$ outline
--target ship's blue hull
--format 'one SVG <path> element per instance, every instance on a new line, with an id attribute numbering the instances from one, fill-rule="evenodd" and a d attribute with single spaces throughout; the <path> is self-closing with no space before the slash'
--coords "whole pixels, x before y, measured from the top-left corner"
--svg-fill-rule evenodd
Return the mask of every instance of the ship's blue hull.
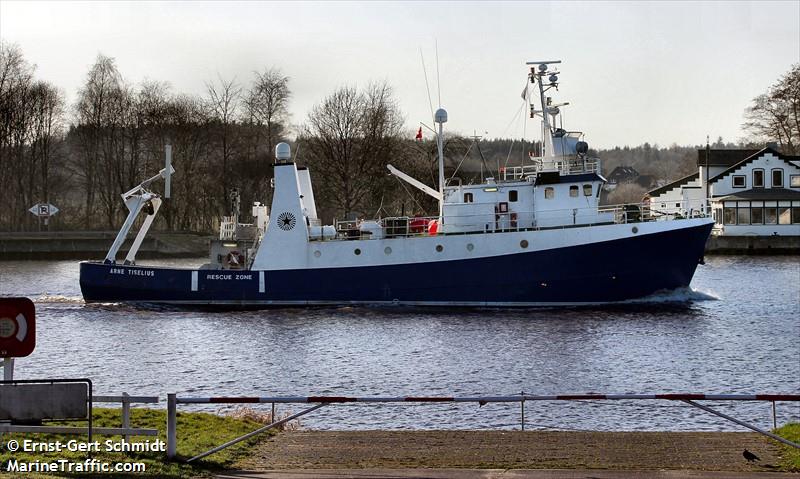
<path id="1" fill-rule="evenodd" d="M 115 265 L 87 262 L 81 263 L 80 284 L 86 302 L 138 302 L 254 306 L 320 304 L 387 303 L 433 305 L 498 306 L 553 304 L 607 303 L 641 298 L 659 291 L 687 287 L 703 254 L 712 224 L 698 226 L 615 240 L 569 247 L 482 258 L 400 265 L 272 271 L 194 270 Z"/>

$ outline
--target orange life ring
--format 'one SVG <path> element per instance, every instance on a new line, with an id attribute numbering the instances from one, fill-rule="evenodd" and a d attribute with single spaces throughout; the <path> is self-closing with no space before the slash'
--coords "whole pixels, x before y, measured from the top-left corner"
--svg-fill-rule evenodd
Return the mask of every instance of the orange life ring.
<path id="1" fill-rule="evenodd" d="M 238 251 L 231 251 L 226 257 L 226 265 L 231 269 L 239 269 L 244 268 L 245 264 L 245 256 Z"/>

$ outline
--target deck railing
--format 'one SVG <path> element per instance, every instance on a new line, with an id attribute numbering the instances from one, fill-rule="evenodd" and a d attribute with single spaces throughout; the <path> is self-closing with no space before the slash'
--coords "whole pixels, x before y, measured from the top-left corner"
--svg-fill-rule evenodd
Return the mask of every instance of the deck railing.
<path id="1" fill-rule="evenodd" d="M 339 221 L 335 223 L 336 234 L 334 237 L 314 239 L 318 241 L 330 241 L 375 239 L 430 236 L 446 234 L 466 234 L 545 230 L 611 224 L 620 224 L 680 220 L 684 219 L 710 217 L 710 210 L 705 200 L 687 201 L 681 202 L 673 208 L 651 209 L 649 202 L 607 205 L 603 205 L 598 208 L 569 208 L 539 212 L 497 212 L 493 214 L 451 215 L 446 216 L 443 225 L 438 216 L 411 216 L 389 217 L 369 221 L 357 220 Z"/>
<path id="2" fill-rule="evenodd" d="M 558 172 L 562 175 L 566 175 L 586 173 L 601 173 L 601 160 L 597 158 L 563 157 L 556 159 L 550 158 L 535 157 L 531 159 L 532 164 L 526 165 L 501 168 L 500 172 L 503 176 L 503 179 L 507 181 L 519 180 L 527 177 L 534 176 L 541 172 Z"/>

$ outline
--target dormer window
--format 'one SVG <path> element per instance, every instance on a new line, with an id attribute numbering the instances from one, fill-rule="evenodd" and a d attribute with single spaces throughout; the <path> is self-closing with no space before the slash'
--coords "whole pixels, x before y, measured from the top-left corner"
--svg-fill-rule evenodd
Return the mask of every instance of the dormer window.
<path id="1" fill-rule="evenodd" d="M 569 191 L 569 196 L 572 197 L 578 197 L 579 187 L 576 185 L 571 185 Z"/>
<path id="2" fill-rule="evenodd" d="M 753 175 L 752 183 L 754 188 L 757 187 L 764 188 L 764 169 L 754 169 L 752 173 Z"/>
<path id="3" fill-rule="evenodd" d="M 469 192 L 468 193 L 464 193 L 464 203 L 472 203 L 474 200 L 473 193 Z"/>
<path id="4" fill-rule="evenodd" d="M 744 175 L 733 175 L 732 180 L 732 186 L 735 188 L 745 188 L 746 186 L 746 176 Z"/>
<path id="5" fill-rule="evenodd" d="M 778 187 L 783 187 L 783 169 L 773 169 L 772 172 L 772 186 L 773 188 Z"/>
<path id="6" fill-rule="evenodd" d="M 545 198 L 548 199 L 553 199 L 554 197 L 554 191 L 555 191 L 553 187 L 546 187 L 545 190 Z"/>

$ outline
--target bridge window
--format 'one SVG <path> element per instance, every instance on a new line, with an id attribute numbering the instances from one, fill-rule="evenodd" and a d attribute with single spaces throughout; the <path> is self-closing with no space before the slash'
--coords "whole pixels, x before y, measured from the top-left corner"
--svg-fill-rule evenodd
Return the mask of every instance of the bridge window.
<path id="1" fill-rule="evenodd" d="M 753 187 L 764 187 L 764 170 L 762 169 L 754 169 L 753 172 Z"/>
<path id="2" fill-rule="evenodd" d="M 783 185 L 783 170 L 781 169 L 773 169 L 772 172 L 772 187 L 782 187 Z"/>
<path id="3" fill-rule="evenodd" d="M 791 175 L 790 180 L 790 186 L 793 188 L 800 188 L 800 175 Z"/>
<path id="4" fill-rule="evenodd" d="M 516 190 L 510 190 L 509 193 L 509 202 L 514 202 L 518 201 L 518 191 Z"/>
<path id="5" fill-rule="evenodd" d="M 590 184 L 584 184 L 583 186 L 583 190 L 584 196 L 592 196 L 593 192 L 593 186 Z"/>
<path id="6" fill-rule="evenodd" d="M 572 197 L 578 197 L 578 193 L 579 189 L 577 185 L 572 185 L 571 187 L 570 185 L 569 196 Z"/>
<path id="7" fill-rule="evenodd" d="M 467 203 L 471 203 L 474 201 L 473 194 L 474 193 L 464 193 L 464 202 Z"/>
<path id="8" fill-rule="evenodd" d="M 735 188 L 744 188 L 746 185 L 746 176 L 744 175 L 734 175 L 732 178 L 732 186 Z"/>
<path id="9" fill-rule="evenodd" d="M 554 188 L 552 187 L 546 187 L 545 190 L 545 198 L 548 199 L 553 199 L 554 197 Z"/>

